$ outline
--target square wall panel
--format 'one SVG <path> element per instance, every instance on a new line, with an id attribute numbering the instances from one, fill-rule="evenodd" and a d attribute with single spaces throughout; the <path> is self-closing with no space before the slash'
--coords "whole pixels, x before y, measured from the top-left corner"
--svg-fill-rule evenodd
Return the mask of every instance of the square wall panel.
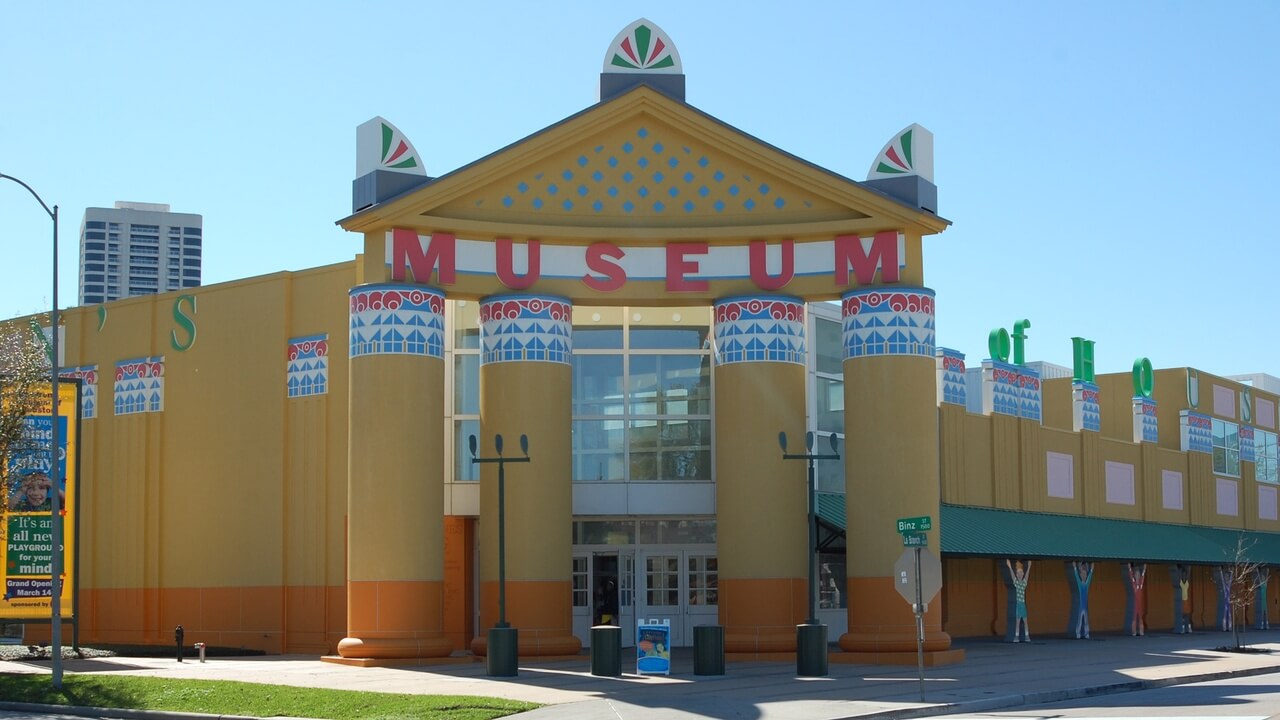
<path id="1" fill-rule="evenodd" d="M 1169 470 L 1162 470 L 1162 508 L 1166 510 L 1183 510 L 1183 477 L 1181 472 Z"/>
<path id="2" fill-rule="evenodd" d="M 1047 497 L 1069 499 L 1074 499 L 1074 459 L 1072 455 L 1048 451 L 1046 455 L 1047 463 Z"/>

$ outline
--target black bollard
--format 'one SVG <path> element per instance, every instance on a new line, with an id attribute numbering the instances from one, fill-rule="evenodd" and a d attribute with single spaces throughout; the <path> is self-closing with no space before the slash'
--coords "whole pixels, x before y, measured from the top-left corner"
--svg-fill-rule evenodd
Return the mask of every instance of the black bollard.
<path id="1" fill-rule="evenodd" d="M 181 663 L 183 659 L 184 630 L 182 625 L 177 625 L 174 632 L 176 644 L 176 656 L 177 662 Z"/>

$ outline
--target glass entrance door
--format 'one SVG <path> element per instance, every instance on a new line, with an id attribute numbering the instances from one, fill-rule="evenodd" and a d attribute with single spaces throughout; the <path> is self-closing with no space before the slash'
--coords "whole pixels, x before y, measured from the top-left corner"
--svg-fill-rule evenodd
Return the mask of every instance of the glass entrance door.
<path id="1" fill-rule="evenodd" d="M 633 550 L 609 551 L 582 551 L 574 553 L 572 578 L 574 634 L 582 640 L 585 647 L 589 647 L 590 628 L 595 625 L 608 624 L 621 626 L 621 643 L 623 647 L 633 647 L 635 643 L 636 625 L 636 556 Z"/>
<path id="2" fill-rule="evenodd" d="M 671 645 L 686 646 L 692 644 L 692 628 L 699 624 L 716 624 L 718 612 L 718 563 L 714 553 L 692 550 L 673 549 L 640 553 L 636 609 L 636 617 L 646 619 L 669 619 L 672 627 Z"/>

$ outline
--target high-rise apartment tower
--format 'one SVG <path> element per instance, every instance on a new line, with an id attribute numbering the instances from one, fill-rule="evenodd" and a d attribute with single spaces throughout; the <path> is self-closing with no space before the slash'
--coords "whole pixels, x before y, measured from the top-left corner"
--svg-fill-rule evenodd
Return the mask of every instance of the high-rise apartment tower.
<path id="1" fill-rule="evenodd" d="M 113 208 L 87 208 L 81 226 L 79 292 L 79 305 L 89 305 L 134 296 L 200 286 L 201 282 L 202 254 L 202 215 L 170 212 L 169 204 L 140 203 L 116 201 Z"/>

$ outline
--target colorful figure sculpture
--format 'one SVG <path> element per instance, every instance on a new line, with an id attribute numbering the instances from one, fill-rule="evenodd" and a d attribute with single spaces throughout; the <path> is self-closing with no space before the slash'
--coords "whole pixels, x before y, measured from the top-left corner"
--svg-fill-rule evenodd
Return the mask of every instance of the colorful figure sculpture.
<path id="1" fill-rule="evenodd" d="M 1126 626 L 1131 636 L 1145 636 L 1145 614 L 1146 610 L 1145 591 L 1145 583 L 1146 563 L 1126 563 L 1125 574 L 1128 585 L 1129 605 Z"/>
<path id="2" fill-rule="evenodd" d="M 1077 639 L 1090 639 L 1090 632 L 1088 614 L 1088 592 L 1093 576 L 1093 563 L 1086 561 L 1072 561 L 1071 566 L 1072 570 L 1071 575 L 1074 582 L 1075 596 L 1071 627 L 1068 634 L 1073 633 Z"/>
<path id="3" fill-rule="evenodd" d="M 1175 582 L 1174 589 L 1174 632 L 1178 634 L 1192 633 L 1191 616 L 1190 570 L 1187 566 L 1179 564 L 1171 571 Z"/>
<path id="4" fill-rule="evenodd" d="M 1030 642 L 1026 600 L 1026 592 L 1031 566 L 1031 560 L 1027 561 L 1025 565 L 1020 561 L 1016 561 L 1016 565 L 1006 558 L 1006 565 L 1014 595 L 1014 602 L 1012 642 Z"/>

